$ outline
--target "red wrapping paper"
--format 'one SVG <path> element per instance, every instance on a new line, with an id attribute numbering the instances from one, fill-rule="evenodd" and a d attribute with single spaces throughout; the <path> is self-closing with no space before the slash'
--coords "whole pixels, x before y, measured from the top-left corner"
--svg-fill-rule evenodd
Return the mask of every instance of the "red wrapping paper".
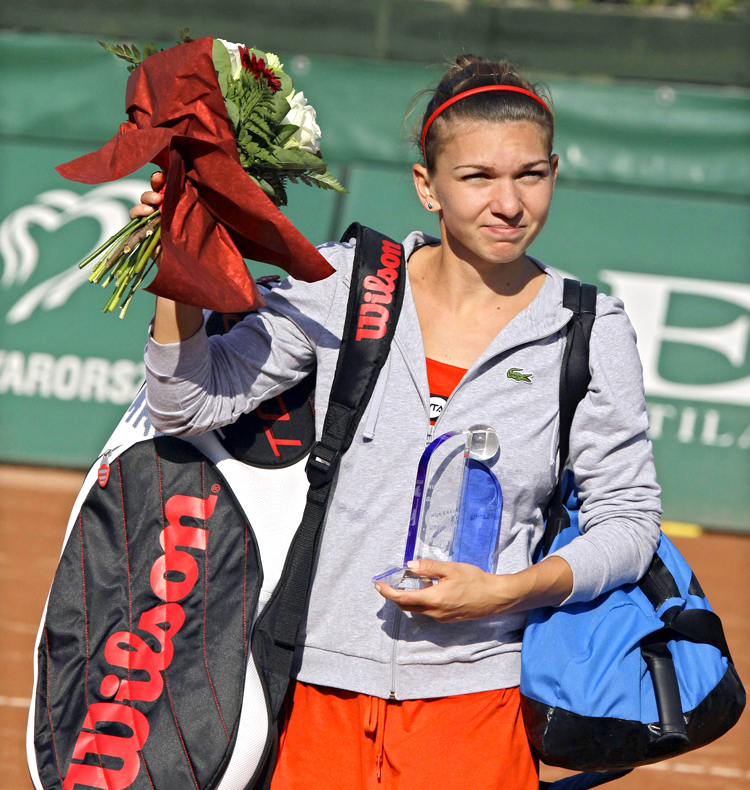
<path id="1" fill-rule="evenodd" d="M 113 181 L 130 174 L 151 162 L 167 173 L 161 223 L 162 254 L 157 275 L 146 291 L 181 302 L 220 311 L 245 311 L 265 304 L 244 262 L 245 257 L 279 266 L 296 278 L 311 282 L 333 274 L 332 267 L 243 170 L 211 56 L 214 39 L 207 37 L 151 55 L 131 75 L 127 83 L 126 108 L 129 119 L 103 148 L 55 168 L 66 179 L 91 184 Z"/>

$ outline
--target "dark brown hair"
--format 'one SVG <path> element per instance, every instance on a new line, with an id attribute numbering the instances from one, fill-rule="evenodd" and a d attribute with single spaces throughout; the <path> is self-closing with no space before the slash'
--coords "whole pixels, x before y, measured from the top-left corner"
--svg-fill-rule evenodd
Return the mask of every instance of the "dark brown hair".
<path id="1" fill-rule="evenodd" d="M 429 171 L 434 171 L 436 159 L 444 141 L 446 126 L 454 119 L 486 120 L 498 122 L 511 121 L 527 121 L 538 124 L 543 133 L 549 155 L 552 151 L 554 132 L 554 116 L 533 98 L 515 92 L 491 91 L 471 96 L 456 102 L 444 110 L 429 127 L 425 141 L 424 162 Z M 422 117 L 411 132 L 421 155 L 421 137 L 425 123 L 436 109 L 457 94 L 476 87 L 495 84 L 511 85 L 528 90 L 541 98 L 552 109 L 552 104 L 549 90 L 541 83 L 530 83 L 507 59 L 496 62 L 469 54 L 463 54 L 455 58 L 435 89 L 421 92 L 413 101 L 413 105 L 425 95 L 431 95 Z"/>

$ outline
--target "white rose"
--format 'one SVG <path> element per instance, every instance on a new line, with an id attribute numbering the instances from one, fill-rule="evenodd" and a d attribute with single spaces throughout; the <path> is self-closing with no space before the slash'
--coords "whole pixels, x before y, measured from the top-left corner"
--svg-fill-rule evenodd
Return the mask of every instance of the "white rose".
<path id="1" fill-rule="evenodd" d="M 278 56 L 271 52 L 267 52 L 265 62 L 268 67 L 275 70 L 279 70 L 283 68 L 283 64 L 279 60 Z"/>
<path id="2" fill-rule="evenodd" d="M 229 53 L 232 71 L 232 79 L 237 80 L 239 77 L 242 70 L 241 56 L 240 55 L 239 48 L 240 44 L 230 42 L 219 38 L 218 40 L 224 45 Z"/>
<path id="3" fill-rule="evenodd" d="M 290 110 L 284 118 L 282 123 L 293 124 L 300 127 L 285 144 L 285 148 L 298 148 L 315 154 L 320 151 L 320 143 L 321 131 L 316 121 L 316 110 L 308 104 L 303 92 L 298 92 L 289 98 Z"/>

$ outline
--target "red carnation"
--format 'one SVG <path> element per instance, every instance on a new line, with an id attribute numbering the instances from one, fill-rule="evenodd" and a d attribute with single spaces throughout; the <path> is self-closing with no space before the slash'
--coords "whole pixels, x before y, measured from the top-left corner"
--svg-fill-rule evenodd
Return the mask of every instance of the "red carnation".
<path id="1" fill-rule="evenodd" d="M 244 69 L 254 74 L 256 80 L 263 76 L 273 93 L 277 92 L 281 87 L 281 82 L 271 68 L 267 67 L 263 58 L 258 59 L 254 53 L 250 56 L 249 49 L 245 46 L 238 46 L 242 65 Z"/>

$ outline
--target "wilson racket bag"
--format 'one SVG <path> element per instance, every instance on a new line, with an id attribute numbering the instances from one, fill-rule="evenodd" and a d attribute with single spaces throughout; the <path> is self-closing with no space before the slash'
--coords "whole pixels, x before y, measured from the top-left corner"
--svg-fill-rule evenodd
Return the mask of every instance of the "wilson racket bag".
<path id="1" fill-rule="evenodd" d="M 644 577 L 636 584 L 623 585 L 589 602 L 530 610 L 522 646 L 521 696 L 524 720 L 529 738 L 546 764 L 590 772 L 618 772 L 612 779 L 637 766 L 656 762 L 706 745 L 724 734 L 737 722 L 745 706 L 745 692 L 733 664 L 720 621 L 711 608 L 693 572 L 665 534 Z M 568 456 L 570 427 L 576 407 L 589 386 L 588 343 L 595 315 L 595 288 L 565 281 L 566 306 L 574 310 L 564 356 L 560 390 L 560 456 L 562 469 Z M 579 504 L 572 471 L 565 471 L 553 494 L 537 561 L 579 535 L 578 516 Z M 608 778 L 580 775 L 553 785 L 557 788 L 570 780 L 575 788 L 594 787 Z"/>
<path id="2" fill-rule="evenodd" d="M 62 553 L 40 625 L 34 665 L 34 685 L 27 732 L 28 763 L 35 790 L 190 790 L 242 790 L 267 784 L 275 763 L 280 713 L 287 690 L 298 628 L 304 611 L 317 543 L 338 461 L 349 445 L 389 350 L 403 294 L 402 246 L 368 229 L 354 224 L 344 236 L 357 241 L 347 315 L 336 372 L 320 441 L 316 442 L 312 397 L 314 374 L 226 428 L 186 439 L 158 435 L 149 423 L 143 388 L 86 476 L 68 523 Z M 387 267 L 387 285 L 394 284 L 388 320 L 378 313 L 378 332 L 357 332 L 366 311 L 364 279 L 370 284 Z M 210 315 L 208 333 L 226 331 L 243 316 Z"/>

